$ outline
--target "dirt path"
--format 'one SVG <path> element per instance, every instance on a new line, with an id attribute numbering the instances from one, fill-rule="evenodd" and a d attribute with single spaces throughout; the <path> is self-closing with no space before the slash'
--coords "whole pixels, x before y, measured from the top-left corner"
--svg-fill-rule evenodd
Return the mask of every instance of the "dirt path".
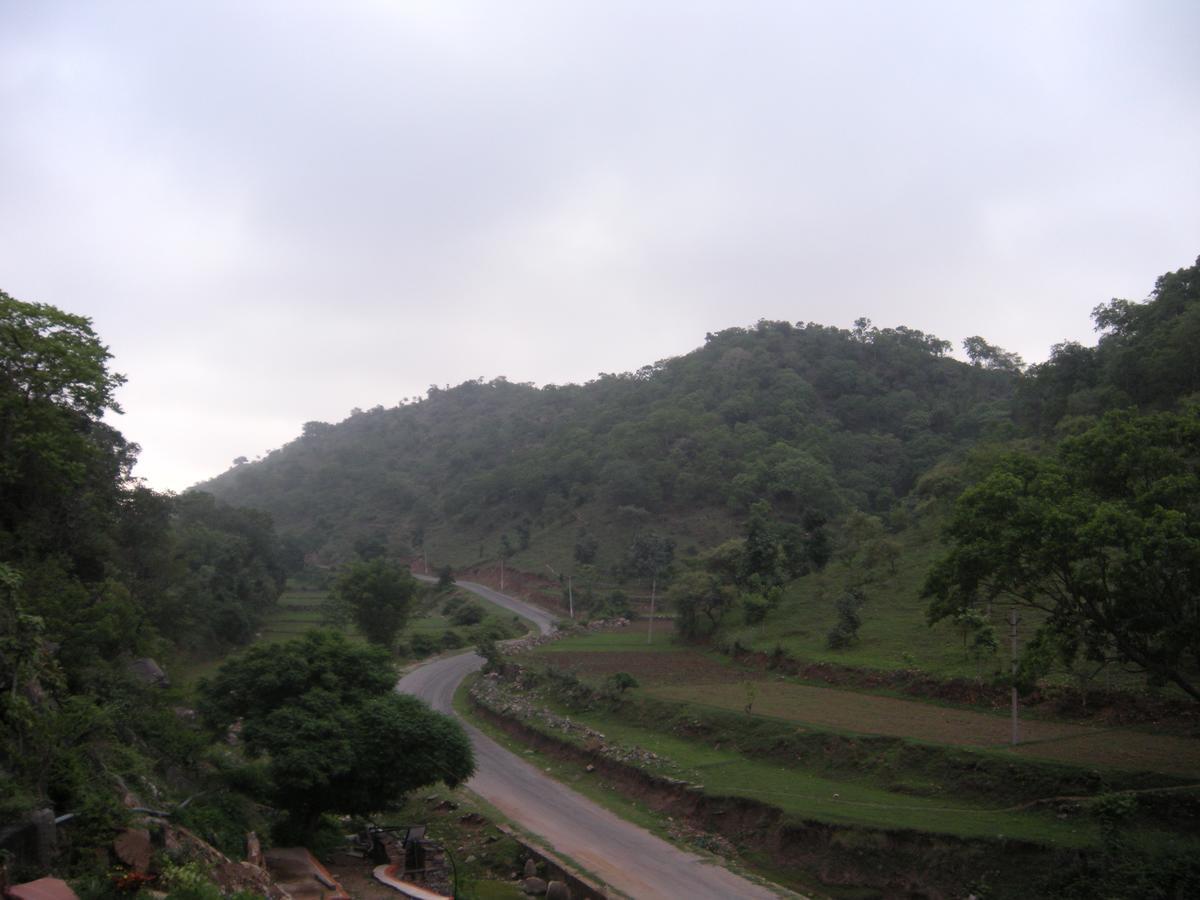
<path id="1" fill-rule="evenodd" d="M 731 900 L 767 900 L 779 895 L 681 849 L 624 820 L 559 783 L 465 723 L 476 753 L 477 772 L 466 786 L 492 804 L 508 818 L 547 841 L 557 852 L 569 857 L 616 890 L 637 900 Z M 402 677 L 397 689 L 421 697 L 438 710 L 453 715 L 452 697 L 461 680 L 483 663 L 474 652 L 436 660 Z M 479 585 L 459 584 L 507 607 L 537 622 L 544 632 L 549 630 L 549 617 L 531 607 Z"/>

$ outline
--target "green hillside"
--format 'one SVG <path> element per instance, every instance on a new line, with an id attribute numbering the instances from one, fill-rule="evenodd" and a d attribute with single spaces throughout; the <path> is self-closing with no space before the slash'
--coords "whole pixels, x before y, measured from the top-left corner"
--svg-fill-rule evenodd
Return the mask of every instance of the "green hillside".
<path id="1" fill-rule="evenodd" d="M 1020 606 L 1024 684 L 1058 673 L 1085 683 L 1112 662 L 1191 692 L 1199 666 L 1184 606 L 1195 575 L 1195 397 L 1200 381 L 1194 338 L 1200 325 L 1200 279 L 1197 266 L 1161 276 L 1146 302 L 1114 300 L 1095 307 L 1098 345 L 1057 344 L 1048 361 L 1025 369 L 1019 358 L 974 336 L 963 342 L 970 364 L 951 359 L 947 342 L 905 327 L 879 329 L 860 319 L 852 329 L 768 321 L 707 336 L 704 346 L 681 357 L 579 385 L 536 387 L 499 380 L 431 390 L 420 401 L 355 413 L 341 424 L 308 423 L 302 436 L 260 461 L 236 467 L 202 487 L 225 499 L 267 510 L 296 548 L 321 565 L 379 551 L 459 568 L 498 566 L 550 579 L 571 574 L 575 607 L 585 615 L 620 611 L 662 586 L 682 635 L 728 648 L 883 669 L 920 669 L 940 677 L 1003 677 L 996 616 Z M 1105 685 L 1144 684 L 1109 666 Z"/>
<path id="2" fill-rule="evenodd" d="M 603 567 L 618 562 L 634 530 L 651 526 L 674 536 L 679 547 L 703 549 L 734 535 L 752 502 L 766 498 L 781 519 L 814 527 L 853 509 L 885 514 L 934 465 L 987 436 L 1007 433 L 1016 375 L 1002 368 L 968 365 L 946 356 L 950 344 L 910 328 L 878 329 L 861 320 L 852 331 L 810 324 L 765 321 L 708 335 L 704 346 L 684 356 L 580 385 L 535 387 L 499 379 L 431 390 L 420 402 L 357 412 L 337 425 L 309 422 L 302 436 L 258 462 L 240 465 L 202 487 L 220 497 L 269 511 L 283 533 L 298 536 L 307 552 L 328 563 L 348 556 L 357 541 L 382 541 L 396 554 L 417 553 L 422 543 L 430 558 L 460 566 L 498 558 L 505 533 L 517 564 L 554 565 L 570 564 L 577 540 L 596 541 L 596 562 Z"/>

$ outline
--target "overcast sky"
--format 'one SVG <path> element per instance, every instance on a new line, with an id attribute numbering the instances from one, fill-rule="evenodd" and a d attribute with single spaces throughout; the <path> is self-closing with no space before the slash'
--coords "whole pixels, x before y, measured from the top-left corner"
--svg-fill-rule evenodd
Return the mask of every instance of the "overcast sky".
<path id="1" fill-rule="evenodd" d="M 1108 2 L 573 2 L 146 2 L 64 3 L 0 0 L 0 290 L 90 316 L 128 380 L 117 425 L 144 448 L 138 471 L 155 488 L 178 490 L 294 438 L 306 420 L 341 421 L 348 413 L 479 376 L 543 383 L 587 380 L 690 351 L 710 332 L 767 318 L 847 326 L 859 316 L 921 329 L 956 343 L 976 333 L 1035 362 L 1063 338 L 1093 342 L 1089 310 L 1113 296 L 1144 299 L 1159 274 L 1191 264 L 1200 252 L 1200 3 Z"/>

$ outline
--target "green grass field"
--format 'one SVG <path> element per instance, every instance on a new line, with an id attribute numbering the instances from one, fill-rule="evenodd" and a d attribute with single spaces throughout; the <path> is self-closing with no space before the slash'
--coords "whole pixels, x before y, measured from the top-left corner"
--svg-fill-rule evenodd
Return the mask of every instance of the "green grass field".
<path id="1" fill-rule="evenodd" d="M 545 644 L 538 648 L 538 652 L 546 654 L 584 652 L 673 653 L 688 652 L 688 647 L 673 640 L 673 628 L 669 622 L 656 623 L 652 644 L 647 642 L 646 622 L 642 621 L 621 630 L 611 631 L 587 632 L 566 639 Z"/>

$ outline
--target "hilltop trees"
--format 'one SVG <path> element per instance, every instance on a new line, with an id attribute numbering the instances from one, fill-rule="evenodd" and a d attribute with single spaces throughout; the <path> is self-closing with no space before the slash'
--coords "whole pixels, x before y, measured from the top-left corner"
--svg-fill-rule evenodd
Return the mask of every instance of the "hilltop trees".
<path id="1" fill-rule="evenodd" d="M 980 336 L 972 336 L 964 339 L 962 346 L 973 366 L 1016 373 L 1021 371 L 1024 367 L 1024 362 L 1018 354 L 1010 352 L 989 343 Z"/>
<path id="2" fill-rule="evenodd" d="M 732 328 L 707 336 L 703 348 L 626 374 L 605 374 L 585 385 L 533 387 L 499 379 L 432 391 L 427 402 L 369 411 L 303 436 L 260 462 L 234 468 L 210 485 L 215 492 L 272 511 L 281 526 L 305 537 L 309 548 L 328 561 L 347 557 L 365 520 L 398 535 L 423 525 L 430 535 L 445 527 L 464 537 L 459 547 L 485 545 L 493 555 L 506 528 L 512 551 L 528 558 L 524 535 L 564 535 L 579 564 L 618 563 L 635 532 L 649 527 L 709 544 L 731 535 L 725 524 L 746 516 L 753 503 L 765 499 L 780 522 L 797 525 L 797 542 L 813 536 L 813 565 L 828 552 L 817 529 L 798 526 L 808 518 L 831 522 L 851 508 L 881 516 L 903 497 L 932 464 L 1006 422 L 1016 376 L 1008 371 L 970 366 L 946 356 L 947 343 L 912 329 L 862 326 L 852 331 L 813 324 L 762 321 L 749 328 Z M 792 572 L 806 563 L 793 551 L 786 562 Z M 456 566 L 477 561 L 460 548 Z"/>
<path id="3" fill-rule="evenodd" d="M 1091 314 L 1100 338 L 1096 347 L 1085 347 L 1076 342 L 1063 342 L 1053 347 L 1049 361 L 1031 367 L 1019 384 L 1016 407 L 1017 419 L 1032 428 L 1049 433 L 1066 417 L 1098 415 L 1108 410 L 1133 406 L 1149 410 L 1165 410 L 1200 390 L 1200 370 L 1195 349 L 1200 345 L 1200 258 L 1190 267 L 1160 276 L 1148 301 L 1140 304 L 1118 298 L 1096 307 Z"/>

